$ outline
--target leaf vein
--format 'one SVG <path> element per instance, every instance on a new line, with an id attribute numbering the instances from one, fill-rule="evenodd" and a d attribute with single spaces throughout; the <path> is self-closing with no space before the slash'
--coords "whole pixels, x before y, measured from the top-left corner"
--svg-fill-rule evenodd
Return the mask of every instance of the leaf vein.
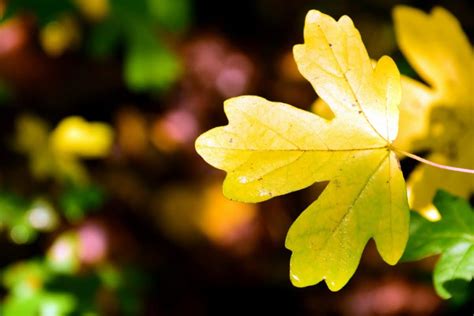
<path id="1" fill-rule="evenodd" d="M 329 44 L 330 43 L 327 37 L 322 28 L 318 25 L 317 26 L 320 30 L 323 38 L 328 45 L 329 47 L 329 51 L 330 51 L 341 74 L 341 76 L 345 81 L 347 84 L 348 89 L 347 89 L 352 95 L 357 105 L 361 112 L 361 113 L 367 122 L 375 132 L 378 136 L 380 136 L 383 140 L 387 141 L 377 130 L 372 124 L 368 118 L 366 114 L 364 109 L 363 109 L 357 96 L 346 74 L 349 70 L 343 71 L 342 66 L 336 56 L 332 48 Z M 347 32 L 346 34 L 345 32 L 346 36 L 348 36 Z"/>
<path id="2" fill-rule="evenodd" d="M 332 239 L 341 224 L 344 220 L 352 211 L 354 207 L 354 206 L 361 196 L 365 189 L 366 189 L 369 182 L 378 171 L 380 169 L 388 155 L 388 152 L 381 160 L 377 166 L 364 182 L 361 187 L 360 191 L 356 194 L 354 199 L 349 207 L 345 213 L 341 218 L 336 224 L 332 230 L 330 234 L 323 243 L 320 249 L 322 249 L 326 246 L 330 239 Z"/>

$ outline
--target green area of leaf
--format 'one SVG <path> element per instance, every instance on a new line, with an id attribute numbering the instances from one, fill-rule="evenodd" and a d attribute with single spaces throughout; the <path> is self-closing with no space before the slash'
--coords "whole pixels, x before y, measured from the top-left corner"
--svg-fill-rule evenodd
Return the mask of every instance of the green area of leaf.
<path id="1" fill-rule="evenodd" d="M 402 259 L 406 261 L 416 260 L 438 254 L 442 254 L 434 270 L 433 279 L 436 291 L 442 298 L 461 297 L 465 295 L 468 284 L 474 276 L 474 211 L 464 199 L 456 197 L 444 191 L 438 191 L 435 197 L 434 202 L 442 217 L 441 221 L 431 222 L 414 213 L 411 220 L 410 231 L 410 236 L 407 247 Z"/>

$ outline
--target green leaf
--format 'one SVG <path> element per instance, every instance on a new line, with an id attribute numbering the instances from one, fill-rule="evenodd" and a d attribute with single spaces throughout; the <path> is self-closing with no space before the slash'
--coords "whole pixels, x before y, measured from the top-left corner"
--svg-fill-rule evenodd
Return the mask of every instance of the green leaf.
<path id="1" fill-rule="evenodd" d="M 410 236 L 407 247 L 402 259 L 406 261 L 416 260 L 441 253 L 441 257 L 435 268 L 433 278 L 436 291 L 441 297 L 446 299 L 455 296 L 462 295 L 468 284 L 472 279 L 474 275 L 474 211 L 467 202 L 461 198 L 456 197 L 444 191 L 438 191 L 434 199 L 434 204 L 440 212 L 442 219 L 436 222 L 431 222 L 423 218 L 417 214 L 412 214 L 410 232 Z"/>

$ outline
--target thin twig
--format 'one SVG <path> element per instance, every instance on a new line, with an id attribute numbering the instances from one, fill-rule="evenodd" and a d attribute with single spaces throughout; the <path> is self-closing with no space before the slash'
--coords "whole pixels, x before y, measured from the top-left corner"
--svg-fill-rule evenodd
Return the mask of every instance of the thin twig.
<path id="1" fill-rule="evenodd" d="M 429 165 L 438 168 L 453 171 L 471 174 L 474 174 L 474 170 L 465 168 L 454 167 L 437 163 L 431 161 L 418 156 L 408 152 L 406 152 L 394 147 L 392 147 L 393 150 L 403 155 L 411 158 L 418 161 Z"/>

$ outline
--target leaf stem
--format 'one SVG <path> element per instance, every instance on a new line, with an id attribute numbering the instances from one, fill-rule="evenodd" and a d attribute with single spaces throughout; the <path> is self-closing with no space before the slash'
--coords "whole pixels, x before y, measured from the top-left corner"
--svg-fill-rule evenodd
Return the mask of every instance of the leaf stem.
<path id="1" fill-rule="evenodd" d="M 411 158 L 418 161 L 437 168 L 463 173 L 474 174 L 474 170 L 465 168 L 454 167 L 437 163 L 431 161 L 418 156 L 408 152 L 406 152 L 392 146 L 391 148 L 395 151 L 403 155 Z"/>

